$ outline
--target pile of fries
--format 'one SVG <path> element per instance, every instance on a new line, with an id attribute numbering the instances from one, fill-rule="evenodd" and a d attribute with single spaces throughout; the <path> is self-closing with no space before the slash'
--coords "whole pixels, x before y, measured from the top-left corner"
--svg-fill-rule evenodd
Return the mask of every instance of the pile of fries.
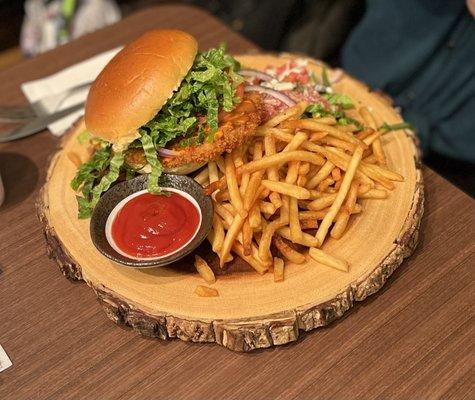
<path id="1" fill-rule="evenodd" d="M 386 199 L 395 182 L 404 181 L 402 176 L 387 169 L 385 156 L 380 138 L 386 131 L 378 128 L 377 122 L 368 108 L 363 107 L 358 110 L 357 118 L 364 125 L 362 130 L 353 125 L 338 125 L 334 117 L 314 118 L 303 118 L 307 103 L 301 102 L 275 116 L 259 128 L 251 141 L 212 162 L 195 178 L 213 198 L 215 208 L 213 228 L 208 237 L 214 251 L 219 257 L 221 267 L 238 255 L 261 275 L 272 269 L 275 281 L 283 281 L 286 262 L 301 264 L 309 257 L 325 265 L 344 271 L 349 271 L 348 262 L 328 254 L 320 249 L 328 235 L 337 240 L 345 234 L 351 215 L 363 212 L 359 199 Z M 209 278 L 209 266 L 206 275 L 200 274 L 210 283 L 215 278 Z M 198 271 L 203 271 L 205 260 L 200 259 Z M 272 248 L 279 253 L 279 258 L 272 253 Z"/>

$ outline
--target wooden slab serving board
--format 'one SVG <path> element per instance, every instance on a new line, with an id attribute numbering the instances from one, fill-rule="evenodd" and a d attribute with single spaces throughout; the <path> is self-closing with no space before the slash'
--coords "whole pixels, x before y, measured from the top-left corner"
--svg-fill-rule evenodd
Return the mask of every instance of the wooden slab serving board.
<path id="1" fill-rule="evenodd" d="M 62 147 L 52 160 L 46 182 L 38 202 L 38 213 L 44 227 L 49 254 L 58 264 L 62 272 L 70 279 L 83 280 L 94 290 L 108 317 L 117 323 L 127 325 L 146 336 L 164 339 L 175 338 L 196 342 L 215 342 L 235 351 L 248 351 L 296 341 L 301 331 L 308 331 L 327 324 L 343 315 L 356 301 L 360 301 L 379 290 L 405 257 L 409 256 L 416 245 L 420 220 L 423 212 L 423 187 L 418 150 L 412 133 L 407 131 L 392 132 L 382 138 L 390 169 L 404 176 L 405 181 L 397 184 L 387 200 L 363 200 L 363 213 L 352 218 L 348 231 L 340 240 L 328 239 L 323 248 L 332 254 L 348 260 L 351 266 L 348 273 L 334 270 L 309 259 L 305 264 L 287 266 L 284 282 L 274 283 L 272 273 L 260 276 L 238 259 L 219 275 L 214 287 L 219 290 L 219 298 L 201 298 L 194 293 L 196 286 L 204 282 L 194 270 L 192 258 L 183 259 L 176 265 L 145 270 L 127 268 L 116 264 L 101 255 L 92 244 L 89 233 L 89 220 L 78 220 L 75 194 L 68 185 L 77 170 L 69 154 L 77 154 L 83 161 L 87 159 L 86 149 L 78 143 L 77 135 L 85 129 L 81 120 L 65 138 Z M 379 121 L 394 123 L 402 120 L 385 96 L 371 92 L 366 86 L 345 75 L 334 87 L 336 91 L 348 94 L 358 106 L 370 106 Z M 270 64 L 278 65 L 286 60 L 282 57 L 249 55 L 238 57 L 244 66 L 261 69 Z M 215 267 L 215 258 L 206 242 L 197 251 Z M 310 66 L 317 74 L 321 74 L 321 64 L 312 61 Z"/>

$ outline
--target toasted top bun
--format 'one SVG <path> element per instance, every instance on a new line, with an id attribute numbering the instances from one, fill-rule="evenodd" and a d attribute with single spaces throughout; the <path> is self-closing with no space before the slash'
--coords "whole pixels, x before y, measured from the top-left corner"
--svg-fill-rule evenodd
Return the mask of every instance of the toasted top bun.
<path id="1" fill-rule="evenodd" d="M 154 30 L 146 33 L 123 48 L 105 67 L 92 85 L 87 99 L 85 113 L 85 121 L 87 129 L 94 135 L 119 146 L 127 144 L 138 137 L 137 129 L 152 119 L 173 94 L 192 66 L 197 52 L 197 42 L 192 36 L 185 32 L 177 30 Z"/>

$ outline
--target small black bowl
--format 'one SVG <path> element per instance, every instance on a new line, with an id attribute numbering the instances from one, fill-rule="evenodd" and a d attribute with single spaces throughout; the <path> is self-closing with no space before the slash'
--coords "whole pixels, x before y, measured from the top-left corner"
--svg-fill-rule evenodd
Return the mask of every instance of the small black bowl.
<path id="1" fill-rule="evenodd" d="M 197 232 L 191 241 L 183 248 L 176 252 L 158 259 L 143 259 L 139 260 L 126 257 L 115 250 L 109 242 L 106 236 L 106 225 L 108 217 L 115 207 L 120 201 L 136 192 L 147 189 L 148 175 L 143 175 L 133 179 L 119 183 L 107 191 L 101 198 L 94 210 L 90 222 L 90 234 L 95 247 L 106 257 L 116 262 L 129 267 L 140 268 L 146 268 L 166 265 L 174 262 L 186 256 L 202 243 L 207 236 L 212 225 L 213 215 L 213 204 L 211 198 L 205 195 L 201 186 L 194 179 L 183 175 L 163 174 L 160 178 L 159 185 L 163 188 L 173 188 L 179 190 L 188 194 L 195 199 L 199 206 L 201 211 L 201 223 Z"/>

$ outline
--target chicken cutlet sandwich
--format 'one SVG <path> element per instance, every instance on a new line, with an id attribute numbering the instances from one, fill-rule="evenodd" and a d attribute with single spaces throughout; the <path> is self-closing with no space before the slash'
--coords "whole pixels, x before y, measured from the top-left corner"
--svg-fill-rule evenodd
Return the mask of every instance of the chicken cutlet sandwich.
<path id="1" fill-rule="evenodd" d="M 83 142 L 89 141 L 91 145 L 91 158 L 81 166 L 71 184 L 72 188 L 78 192 L 79 218 L 89 218 L 101 195 L 117 180 L 132 177 L 139 173 L 149 173 L 148 190 L 152 193 L 160 193 L 158 180 L 163 171 L 187 175 L 224 152 L 229 152 L 240 145 L 253 134 L 261 121 L 262 110 L 260 94 L 256 93 L 244 93 L 243 78 L 238 74 L 239 64 L 235 59 L 226 53 L 224 45 L 204 52 L 197 52 L 197 41 L 190 35 L 180 30 L 155 30 L 145 34 L 123 48 L 105 67 L 92 85 L 86 102 L 85 121 L 87 132 L 80 137 Z"/>

